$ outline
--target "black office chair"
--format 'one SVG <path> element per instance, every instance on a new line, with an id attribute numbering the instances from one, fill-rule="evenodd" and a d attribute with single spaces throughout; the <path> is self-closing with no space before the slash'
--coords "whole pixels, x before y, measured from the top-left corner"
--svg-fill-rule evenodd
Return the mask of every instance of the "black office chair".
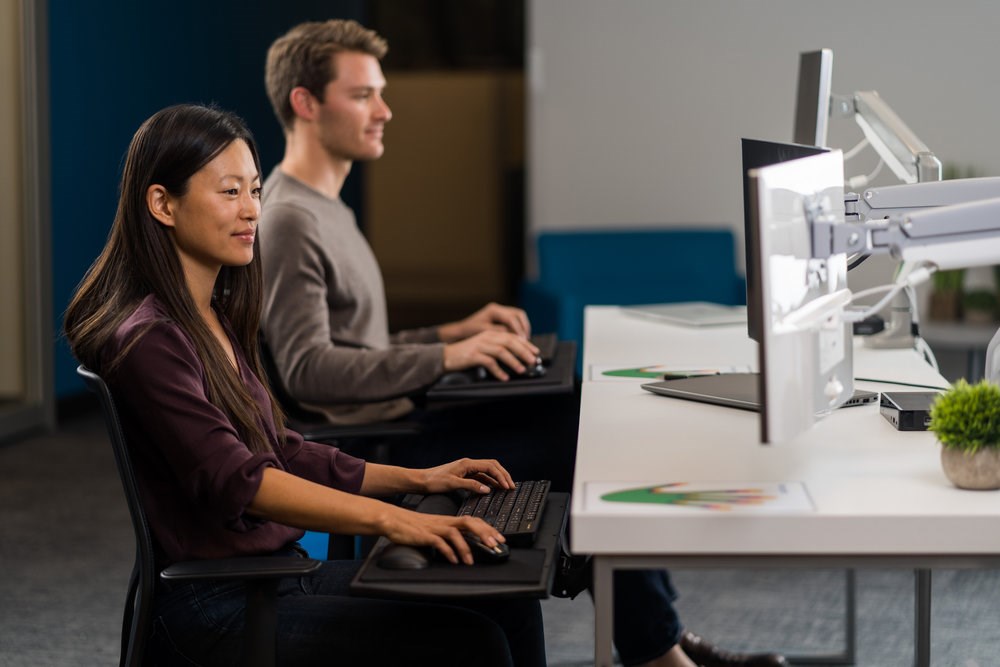
<path id="1" fill-rule="evenodd" d="M 152 608 L 155 580 L 155 566 L 153 544 L 133 469 L 130 455 L 111 393 L 101 377 L 81 365 L 77 370 L 89 389 L 98 395 L 133 525 L 136 542 L 136 555 L 127 593 L 122 624 L 120 667 L 136 667 L 143 663 L 145 643 L 152 626 Z M 223 580 L 245 580 L 247 601 L 241 664 L 265 667 L 275 664 L 276 594 L 278 579 L 288 576 L 301 576 L 320 567 L 320 561 L 293 557 L 243 557 L 239 558 L 178 562 L 159 572 L 162 579 L 173 582 L 210 579 Z"/>

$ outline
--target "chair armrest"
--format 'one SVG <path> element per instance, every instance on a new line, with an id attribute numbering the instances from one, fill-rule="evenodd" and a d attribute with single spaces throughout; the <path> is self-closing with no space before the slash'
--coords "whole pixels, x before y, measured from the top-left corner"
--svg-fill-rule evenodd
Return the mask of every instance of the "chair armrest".
<path id="1" fill-rule="evenodd" d="M 184 581 L 214 579 L 264 579 L 299 576 L 312 572 L 320 567 L 321 561 L 293 556 L 285 557 L 269 557 L 268 556 L 191 561 L 187 561 L 171 564 L 160 573 L 160 577 L 167 581 Z"/>

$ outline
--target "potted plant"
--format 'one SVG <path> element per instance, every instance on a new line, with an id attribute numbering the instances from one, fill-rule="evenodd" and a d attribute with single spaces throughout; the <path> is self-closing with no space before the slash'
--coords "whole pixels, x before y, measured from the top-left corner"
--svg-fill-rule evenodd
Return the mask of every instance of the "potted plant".
<path id="1" fill-rule="evenodd" d="M 996 321 L 997 303 L 997 296 L 992 290 L 978 289 L 967 292 L 962 299 L 962 305 L 965 322 L 977 324 L 988 324 Z"/>
<path id="2" fill-rule="evenodd" d="M 971 386 L 964 380 L 959 380 L 946 392 L 936 397 L 931 406 L 929 430 L 935 433 L 942 446 L 941 455 L 942 466 L 948 479 L 960 488 L 981 490 L 1000 489 L 1000 386 L 985 379 Z"/>
<path id="3" fill-rule="evenodd" d="M 932 277 L 933 285 L 931 296 L 929 315 L 931 320 L 944 321 L 956 321 L 960 319 L 961 313 L 961 296 L 965 273 L 965 269 L 955 269 L 935 272 Z"/>

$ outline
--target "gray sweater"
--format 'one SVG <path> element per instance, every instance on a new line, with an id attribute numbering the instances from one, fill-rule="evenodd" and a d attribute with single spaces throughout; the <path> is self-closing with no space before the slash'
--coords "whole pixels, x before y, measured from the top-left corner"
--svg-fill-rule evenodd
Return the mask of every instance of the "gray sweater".
<path id="1" fill-rule="evenodd" d="M 264 307 L 262 329 L 286 391 L 305 407 L 322 412 L 334 423 L 349 424 L 369 423 L 403 416 L 414 408 L 405 396 L 430 384 L 443 373 L 443 348 L 433 327 L 389 334 L 383 281 L 375 255 L 358 228 L 353 212 L 339 199 L 331 199 L 276 168 L 264 182 L 262 214 L 258 230 L 264 277 Z"/>

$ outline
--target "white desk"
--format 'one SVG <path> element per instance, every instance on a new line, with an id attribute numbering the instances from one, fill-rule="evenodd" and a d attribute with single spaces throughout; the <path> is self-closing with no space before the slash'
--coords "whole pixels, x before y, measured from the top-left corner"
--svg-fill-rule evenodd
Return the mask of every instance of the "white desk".
<path id="1" fill-rule="evenodd" d="M 1000 567 L 1000 496 L 955 489 L 940 470 L 938 446 L 929 432 L 897 432 L 879 413 L 877 404 L 838 410 L 791 443 L 760 446 L 758 414 L 653 395 L 640 388 L 641 381 L 603 380 L 590 377 L 591 365 L 630 367 L 663 364 L 749 365 L 756 369 L 756 344 L 747 338 L 744 326 L 691 330 L 636 318 L 615 307 L 589 307 L 586 312 L 581 417 L 571 516 L 573 551 L 595 555 L 596 664 L 611 666 L 611 570 L 620 567 L 857 566 L 922 568 Z M 654 512 L 640 505 L 634 513 L 604 512 L 588 501 L 588 482 L 624 482 L 623 486 L 651 486 L 668 482 L 755 482 L 798 481 L 804 483 L 815 511 L 767 514 Z M 855 345 L 855 376 L 944 387 L 947 383 L 912 350 L 870 350 Z M 926 664 L 929 642 L 929 617 L 918 621 L 917 665 Z M 918 390 L 907 386 L 858 382 L 857 387 L 877 391 Z M 929 574 L 924 584 L 929 597 Z"/>

